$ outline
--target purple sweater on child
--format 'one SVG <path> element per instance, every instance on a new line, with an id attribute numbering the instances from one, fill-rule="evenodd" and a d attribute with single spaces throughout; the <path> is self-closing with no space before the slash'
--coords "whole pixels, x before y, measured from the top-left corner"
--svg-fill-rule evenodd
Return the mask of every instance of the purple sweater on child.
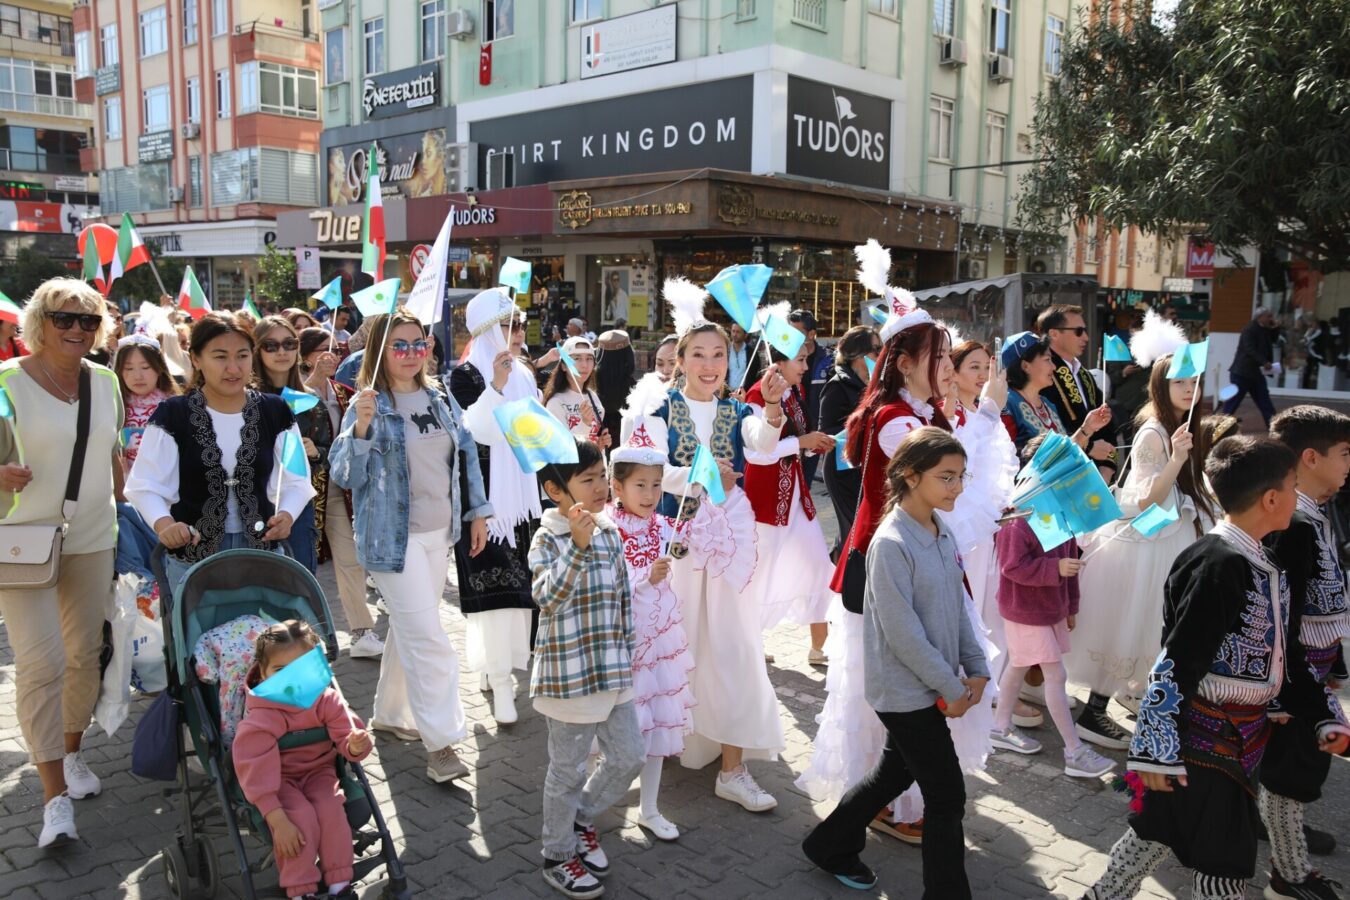
<path id="1" fill-rule="evenodd" d="M 1025 519 L 1016 519 L 1004 525 L 996 535 L 996 545 L 1000 572 L 997 598 L 1000 613 L 1006 621 L 1027 625 L 1054 625 L 1078 613 L 1080 594 L 1078 577 L 1062 578 L 1058 570 L 1059 559 L 1079 557 L 1079 547 L 1073 539 L 1048 552 L 1042 549 L 1040 542 Z"/>

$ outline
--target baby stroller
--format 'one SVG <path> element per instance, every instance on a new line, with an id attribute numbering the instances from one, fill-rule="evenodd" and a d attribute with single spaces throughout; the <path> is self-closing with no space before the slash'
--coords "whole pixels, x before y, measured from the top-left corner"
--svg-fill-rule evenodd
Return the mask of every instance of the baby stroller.
<path id="1" fill-rule="evenodd" d="M 233 848 L 246 899 L 258 897 L 252 877 L 274 863 L 270 831 L 257 809 L 244 798 L 221 738 L 219 698 L 214 686 L 200 682 L 191 656 L 201 634 L 245 614 L 278 620 L 303 619 L 321 636 L 330 662 L 337 658 L 337 642 L 326 599 L 312 574 L 292 558 L 267 551 L 242 549 L 221 552 L 194 565 L 176 591 L 168 588 L 163 546 L 154 551 L 151 564 L 160 587 L 169 693 L 180 708 L 180 720 L 188 729 L 176 728 L 178 785 L 166 793 L 182 795 L 181 821 L 173 843 L 163 850 L 165 876 L 172 896 L 184 900 L 192 896 L 192 883 L 195 879 L 202 897 L 213 897 L 219 885 L 220 865 L 213 837 L 226 835 Z M 337 764 L 354 838 L 354 883 L 384 865 L 388 881 L 383 896 L 395 900 L 411 897 L 404 870 L 361 765 L 338 756 Z M 330 739 L 323 728 L 285 734 L 280 743 L 282 750 Z M 189 752 L 194 753 L 208 776 L 206 783 L 188 771 Z M 261 843 L 251 861 L 243 840 L 246 834 Z M 379 852 L 366 854 L 378 842 Z"/>

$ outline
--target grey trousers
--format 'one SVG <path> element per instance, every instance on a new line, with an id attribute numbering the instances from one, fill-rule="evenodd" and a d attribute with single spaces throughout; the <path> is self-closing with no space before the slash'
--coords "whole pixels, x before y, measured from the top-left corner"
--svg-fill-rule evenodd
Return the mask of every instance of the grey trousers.
<path id="1" fill-rule="evenodd" d="M 647 757 L 633 702 L 629 701 L 615 706 L 607 720 L 599 723 L 571 724 L 547 718 L 549 763 L 544 785 L 542 834 L 543 856 L 549 860 L 562 861 L 576 856 L 577 840 L 573 825 L 579 821 L 590 825 L 599 813 L 613 805 L 628 791 Z M 588 780 L 585 776 L 585 764 L 594 741 L 598 741 L 603 760 Z"/>

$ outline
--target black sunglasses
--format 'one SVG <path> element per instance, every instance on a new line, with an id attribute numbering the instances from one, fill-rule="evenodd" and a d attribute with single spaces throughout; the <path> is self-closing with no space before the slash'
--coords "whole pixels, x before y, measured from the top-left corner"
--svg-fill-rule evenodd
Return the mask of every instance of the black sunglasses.
<path id="1" fill-rule="evenodd" d="M 51 312 L 46 315 L 58 330 L 65 331 L 69 330 L 78 322 L 80 328 L 83 332 L 90 333 L 96 332 L 103 321 L 103 316 L 96 314 L 83 314 L 67 312 Z"/>
<path id="2" fill-rule="evenodd" d="M 1087 329 L 1084 325 L 1072 328 L 1065 327 L 1049 329 L 1051 330 L 1066 331 L 1072 332 L 1075 336 L 1080 337 L 1084 336 L 1087 332 Z"/>
<path id="3" fill-rule="evenodd" d="M 287 339 L 282 341 L 267 340 L 260 342 L 259 347 L 264 351 L 270 353 L 275 353 L 284 350 L 288 352 L 295 352 L 299 347 L 299 342 L 295 339 Z"/>

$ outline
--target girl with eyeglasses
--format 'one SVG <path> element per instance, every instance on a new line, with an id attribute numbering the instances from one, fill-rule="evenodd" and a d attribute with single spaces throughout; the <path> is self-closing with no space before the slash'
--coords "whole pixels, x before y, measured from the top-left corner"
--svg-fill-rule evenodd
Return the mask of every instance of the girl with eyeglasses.
<path id="1" fill-rule="evenodd" d="M 258 389 L 265 393 L 280 395 L 283 389 L 309 394 L 301 375 L 298 332 L 286 318 L 268 315 L 254 327 L 254 372 Z M 327 427 L 326 416 L 315 416 L 315 409 L 294 414 L 312 474 L 317 465 L 325 464 L 332 437 L 331 428 Z M 289 545 L 294 557 L 313 573 L 317 571 L 315 507 L 312 501 L 301 513 L 292 527 Z"/>
<path id="2" fill-rule="evenodd" d="M 339 486 L 352 490 L 357 559 L 372 575 L 388 609 L 390 623 L 376 689 L 371 727 L 407 740 L 421 740 L 428 754 L 427 777 L 437 783 L 465 777 L 470 773 L 452 746 L 469 733 L 458 689 L 458 657 L 440 621 L 440 607 L 448 573 L 449 552 L 466 526 L 474 556 L 486 545 L 488 506 L 472 436 L 464 426 L 462 410 L 427 370 L 432 346 L 417 318 L 401 307 L 392 314 L 371 317 L 368 342 L 357 379 L 359 391 L 346 413 L 329 457 L 331 476 Z"/>
<path id="3" fill-rule="evenodd" d="M 167 547 L 166 570 L 171 587 L 178 585 L 193 564 L 219 551 L 238 548 L 271 549 L 291 536 L 292 527 L 315 494 L 307 471 L 301 476 L 281 465 L 286 441 L 303 439 L 290 408 L 280 397 L 254 390 L 253 339 L 242 323 L 228 312 L 211 312 L 197 321 L 191 331 L 192 384 L 186 394 L 162 401 L 148 421 L 124 494 Z"/>

